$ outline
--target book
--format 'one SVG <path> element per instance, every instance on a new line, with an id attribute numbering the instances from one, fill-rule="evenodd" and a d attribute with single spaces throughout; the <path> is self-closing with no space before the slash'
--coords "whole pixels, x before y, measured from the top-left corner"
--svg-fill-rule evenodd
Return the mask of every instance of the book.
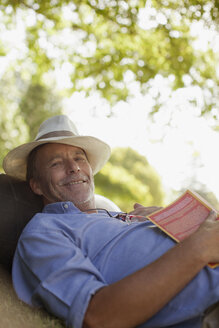
<path id="1" fill-rule="evenodd" d="M 196 192 L 190 190 L 186 190 L 183 194 L 170 204 L 166 207 L 159 210 L 146 217 L 178 243 L 183 240 L 195 232 L 208 216 L 211 210 L 214 209 L 218 214 L 217 219 L 219 219 L 219 214 L 210 203 L 209 203 L 201 196 Z M 209 263 L 209 266 L 213 268 L 219 265 L 219 264 Z"/>

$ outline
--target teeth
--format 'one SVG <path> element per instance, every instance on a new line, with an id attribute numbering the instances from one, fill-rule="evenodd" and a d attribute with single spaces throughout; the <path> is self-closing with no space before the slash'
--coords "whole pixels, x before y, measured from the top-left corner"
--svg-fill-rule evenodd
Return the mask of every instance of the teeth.
<path id="1" fill-rule="evenodd" d="M 79 184 L 83 183 L 85 181 L 82 180 L 78 180 L 80 181 L 74 181 L 69 183 L 70 185 Z"/>

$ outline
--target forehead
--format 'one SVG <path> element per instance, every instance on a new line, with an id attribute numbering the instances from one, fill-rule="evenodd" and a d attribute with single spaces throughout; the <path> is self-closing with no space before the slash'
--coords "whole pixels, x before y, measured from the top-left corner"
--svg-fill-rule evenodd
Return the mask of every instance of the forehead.
<path id="1" fill-rule="evenodd" d="M 78 147 L 70 145 L 55 143 L 49 143 L 41 146 L 40 147 L 37 151 L 37 156 L 38 158 L 43 155 L 43 157 L 46 156 L 47 158 L 51 156 L 58 155 L 73 154 L 82 154 L 86 156 L 86 154 L 84 150 Z"/>

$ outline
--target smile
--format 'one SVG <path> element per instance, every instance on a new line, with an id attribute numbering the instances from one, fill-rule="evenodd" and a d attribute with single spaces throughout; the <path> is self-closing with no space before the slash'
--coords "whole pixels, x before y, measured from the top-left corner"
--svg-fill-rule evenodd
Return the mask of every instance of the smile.
<path id="1" fill-rule="evenodd" d="M 74 181 L 67 183 L 70 185 L 80 184 L 86 182 L 82 180 L 78 180 L 80 181 Z"/>
<path id="2" fill-rule="evenodd" d="M 85 183 L 89 182 L 88 181 L 86 178 L 78 177 L 78 180 L 70 179 L 66 179 L 66 180 L 59 183 L 59 186 L 64 186 L 79 185 Z"/>

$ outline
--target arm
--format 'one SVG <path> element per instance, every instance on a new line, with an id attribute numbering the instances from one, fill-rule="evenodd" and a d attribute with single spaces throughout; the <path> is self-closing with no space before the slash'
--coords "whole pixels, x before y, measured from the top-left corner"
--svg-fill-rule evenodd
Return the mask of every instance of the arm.
<path id="1" fill-rule="evenodd" d="M 133 274 L 111 285 L 102 288 L 94 295 L 89 304 L 84 320 L 84 328 L 91 327 L 113 327 L 128 328 L 134 327 L 148 320 L 163 307 L 180 291 L 185 287 L 206 264 L 210 262 L 219 262 L 219 221 L 216 221 L 216 213 L 211 213 L 205 223 L 191 236 L 170 250 L 154 262 Z M 131 312 L 126 310 L 131 308 Z"/>
<path id="2" fill-rule="evenodd" d="M 14 258 L 12 275 L 14 288 L 19 298 L 23 301 L 32 306 L 43 306 L 51 313 L 60 318 L 65 320 L 68 327 L 81 327 L 87 305 L 92 295 L 106 284 L 103 277 L 92 263 L 72 241 L 67 234 L 63 233 L 63 230 L 56 229 L 53 225 L 47 225 L 46 220 L 42 217 L 43 224 L 36 229 L 32 227 L 24 232 L 20 238 Z M 42 219 L 37 217 L 36 222 Z"/>

